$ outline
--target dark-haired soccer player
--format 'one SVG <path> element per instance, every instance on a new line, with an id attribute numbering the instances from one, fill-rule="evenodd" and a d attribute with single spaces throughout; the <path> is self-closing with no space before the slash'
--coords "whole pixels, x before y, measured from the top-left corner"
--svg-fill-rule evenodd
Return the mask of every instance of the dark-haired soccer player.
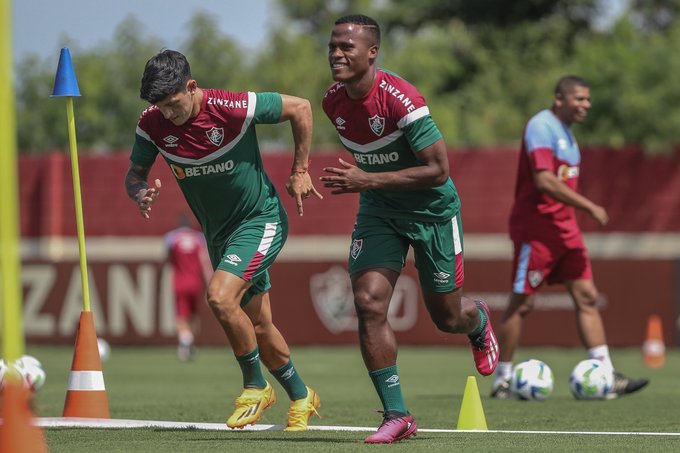
<path id="1" fill-rule="evenodd" d="M 149 218 L 152 205 L 160 194 L 161 183 L 157 179 L 153 187 L 148 187 L 147 176 L 159 152 L 169 165 L 206 238 L 214 273 L 208 285 L 207 296 L 210 307 L 226 333 L 243 375 L 243 392 L 236 400 L 235 410 L 226 422 L 229 427 L 241 428 L 258 420 L 264 410 L 276 401 L 274 390 L 262 375 L 261 361 L 285 389 L 291 401 L 286 431 L 307 430 L 309 416 L 321 405 L 318 395 L 304 383 L 291 360 L 287 343 L 272 321 L 269 293 L 270 285 L 268 269 L 284 245 L 288 229 L 287 217 L 276 190 L 264 171 L 255 131 L 255 125 L 290 121 L 295 145 L 295 153 L 287 190 L 296 200 L 299 216 L 303 213 L 303 200 L 311 195 L 321 197 L 312 184 L 308 171 L 308 161 L 312 132 L 311 106 L 306 99 L 275 93 L 234 92 L 200 88 L 192 77 L 187 59 L 180 52 L 165 50 L 152 57 L 146 64 L 139 95 L 152 105 L 141 114 L 136 131 L 136 138 L 125 183 L 128 196 L 137 203 L 143 217 Z"/>
<path id="2" fill-rule="evenodd" d="M 557 82 L 551 108 L 540 111 L 530 119 L 524 130 L 518 168 L 514 203 L 510 219 L 510 235 L 514 245 L 512 291 L 499 333 L 500 361 L 490 396 L 501 399 L 510 397 L 509 383 L 512 371 L 512 357 L 519 343 L 523 318 L 533 310 L 533 295 L 545 282 L 549 284 L 560 283 L 565 286 L 574 303 L 579 336 L 590 357 L 603 361 L 609 368 L 613 369 L 601 316 L 596 305 L 598 293 L 593 281 L 590 260 L 576 220 L 574 208 L 584 211 L 603 226 L 609 221 L 606 210 L 577 192 L 581 157 L 578 145 L 570 127 L 575 122 L 584 122 L 591 105 L 590 90 L 585 80 L 577 76 L 565 76 Z M 609 394 L 610 398 L 637 391 L 649 382 L 645 379 L 632 380 L 614 371 L 614 386 Z"/>
<path id="3" fill-rule="evenodd" d="M 380 46 L 380 27 L 373 19 L 362 15 L 340 17 L 333 27 L 328 47 L 328 58 L 334 83 L 327 91 L 323 100 L 323 109 L 335 127 L 344 146 L 353 156 L 355 165 L 340 159 L 340 167 L 325 167 L 324 186 L 332 189 L 332 194 L 360 192 L 360 205 L 349 255 L 349 270 L 359 322 L 359 338 L 363 358 L 384 409 L 383 421 L 377 432 L 364 439 L 368 443 L 390 443 L 407 438 L 416 433 L 418 426 L 404 404 L 396 363 L 397 347 L 393 331 L 387 320 L 388 307 L 398 278 L 405 262 L 409 246 L 413 247 L 425 304 L 437 329 L 449 333 L 468 334 L 478 372 L 484 375 L 492 374 L 497 364 L 498 351 L 486 303 L 462 297 L 463 273 L 463 243 L 459 196 L 450 178 L 446 145 L 430 114 L 424 99 L 415 87 L 395 74 L 378 68 L 376 62 Z"/>

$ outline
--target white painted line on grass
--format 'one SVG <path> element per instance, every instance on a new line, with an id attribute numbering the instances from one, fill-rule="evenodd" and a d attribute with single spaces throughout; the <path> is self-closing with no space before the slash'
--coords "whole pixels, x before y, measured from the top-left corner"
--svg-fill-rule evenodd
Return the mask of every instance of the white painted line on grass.
<path id="1" fill-rule="evenodd" d="M 285 425 L 270 425 L 258 424 L 248 426 L 241 430 L 229 428 L 223 423 L 202 423 L 144 420 L 106 419 L 67 417 L 41 417 L 34 419 L 34 425 L 46 428 L 71 427 L 80 428 L 153 428 L 186 429 L 227 431 L 279 431 L 284 429 Z M 429 429 L 419 428 L 418 431 L 424 433 L 495 433 L 518 434 L 554 434 L 587 435 L 618 436 L 680 436 L 680 432 L 615 432 L 598 431 L 594 432 L 584 431 L 555 431 L 517 430 L 467 430 L 445 429 Z M 323 426 L 309 426 L 309 431 L 349 431 L 374 432 L 376 427 Z"/>

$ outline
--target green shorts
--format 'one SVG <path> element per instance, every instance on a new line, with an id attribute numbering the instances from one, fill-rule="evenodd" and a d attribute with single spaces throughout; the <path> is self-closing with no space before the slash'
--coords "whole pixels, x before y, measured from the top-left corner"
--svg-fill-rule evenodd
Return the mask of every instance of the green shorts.
<path id="1" fill-rule="evenodd" d="M 388 219 L 370 216 L 358 216 L 352 236 L 348 266 L 350 274 L 369 269 L 386 268 L 400 273 L 405 264 L 409 246 L 414 248 L 415 265 L 423 291 L 434 292 L 450 292 L 462 286 L 464 281 L 463 262 L 463 237 L 461 217 L 459 213 L 450 220 L 439 222 L 426 222 Z"/>
<path id="2" fill-rule="evenodd" d="M 222 256 L 216 268 L 233 274 L 252 284 L 246 293 L 241 303 L 243 307 L 254 295 L 262 293 L 270 289 L 271 285 L 268 270 L 282 249 L 288 235 L 288 223 L 286 218 L 274 220 L 265 217 L 246 220 L 240 224 L 228 237 L 226 241 L 219 250 L 210 250 L 211 257 Z"/>

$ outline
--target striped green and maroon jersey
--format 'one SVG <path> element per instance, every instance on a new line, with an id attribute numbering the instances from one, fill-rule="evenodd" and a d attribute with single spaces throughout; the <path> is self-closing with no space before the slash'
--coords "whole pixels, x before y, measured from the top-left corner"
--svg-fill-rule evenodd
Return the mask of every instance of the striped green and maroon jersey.
<path id="1" fill-rule="evenodd" d="M 281 96 L 277 93 L 231 92 L 204 88 L 202 103 L 199 114 L 180 127 L 165 119 L 157 106 L 151 106 L 142 112 L 136 131 L 136 139 L 131 155 L 131 162 L 150 168 L 159 152 L 169 165 L 189 205 L 199 222 L 210 247 L 220 247 L 234 228 L 246 219 L 262 215 L 275 219 L 286 220 L 286 214 L 275 189 L 265 172 L 256 136 L 255 124 L 276 124 L 280 119 L 282 108 Z"/>
<path id="2" fill-rule="evenodd" d="M 421 165 L 416 154 L 443 137 L 431 117 L 424 98 L 414 86 L 395 74 L 378 68 L 373 88 L 363 99 L 355 100 L 348 97 L 344 83 L 335 83 L 327 90 L 322 103 L 323 109 L 335 127 L 344 146 L 353 156 L 357 166 L 365 172 L 388 172 Z M 450 178 L 440 186 L 424 189 L 402 190 L 377 189 L 361 192 L 359 214 L 389 218 L 422 221 L 441 221 L 451 219 L 460 210 L 460 201 L 453 183 Z"/>

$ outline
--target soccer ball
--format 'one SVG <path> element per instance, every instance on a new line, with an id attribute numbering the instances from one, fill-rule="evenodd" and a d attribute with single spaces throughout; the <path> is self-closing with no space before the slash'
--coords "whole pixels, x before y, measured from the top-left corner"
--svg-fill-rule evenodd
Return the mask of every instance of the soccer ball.
<path id="1" fill-rule="evenodd" d="M 105 340 L 101 338 L 98 338 L 97 343 L 98 347 L 98 351 L 100 356 L 101 361 L 105 361 L 109 358 L 111 350 L 109 343 Z"/>
<path id="2" fill-rule="evenodd" d="M 606 365 L 601 361 L 596 359 L 588 359 L 582 361 L 577 364 L 570 375 L 569 384 L 572 395 L 577 399 L 582 400 L 592 400 L 605 399 L 613 385 L 614 379 L 612 368 Z"/>
<path id="3" fill-rule="evenodd" d="M 22 355 L 14 364 L 22 378 L 26 387 L 35 392 L 44 386 L 46 378 L 46 374 L 39 360 L 32 356 L 26 355 Z"/>
<path id="4" fill-rule="evenodd" d="M 530 359 L 519 363 L 514 367 L 510 384 L 510 390 L 513 395 L 522 400 L 526 400 L 541 401 L 546 399 L 551 395 L 554 384 L 554 377 L 552 371 L 548 365 L 539 360 L 534 359 Z"/>

